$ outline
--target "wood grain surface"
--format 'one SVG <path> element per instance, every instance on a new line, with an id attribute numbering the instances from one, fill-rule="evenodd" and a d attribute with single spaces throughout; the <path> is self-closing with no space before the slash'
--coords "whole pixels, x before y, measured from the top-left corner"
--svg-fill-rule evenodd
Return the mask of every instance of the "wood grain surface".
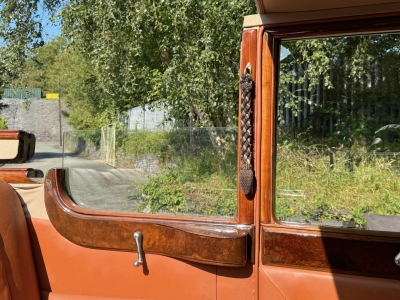
<path id="1" fill-rule="evenodd" d="M 213 222 L 206 223 L 204 222 L 141 218 L 132 214 L 128 216 L 110 212 L 103 212 L 89 211 L 78 206 L 67 195 L 64 184 L 64 169 L 53 169 L 48 172 L 45 179 L 45 200 L 46 208 L 50 221 L 59 233 L 72 242 L 85 247 L 121 251 L 136 251 L 136 245 L 133 239 L 133 233 L 140 230 L 143 235 L 143 249 L 145 253 L 153 253 L 206 264 L 223 266 L 240 267 L 245 265 L 247 260 L 247 251 L 249 236 L 252 231 L 253 227 L 244 225 L 235 225 Z"/>
<path id="2" fill-rule="evenodd" d="M 253 29 L 244 31 L 242 35 L 241 51 L 240 70 L 241 75 L 249 62 L 251 65 L 251 74 L 253 78 L 254 85 L 257 86 L 256 78 L 257 70 L 257 45 L 258 29 Z M 242 224 L 254 224 L 254 201 L 256 186 L 253 187 L 253 192 L 248 195 L 244 194 L 241 189 L 238 182 L 238 222 Z M 257 125 L 257 120 L 255 119 L 256 113 L 253 113 L 254 118 L 253 125 L 253 131 L 254 135 L 258 133 L 256 131 Z M 238 139 L 238 153 L 240 153 L 240 139 Z M 240 156 L 238 156 L 238 170 L 240 170 Z M 240 126 L 238 128 L 238 137 L 242 136 L 241 135 Z M 253 147 L 253 157 L 255 158 L 256 154 L 254 152 L 255 147 Z M 253 166 L 257 164 L 257 160 L 254 160 Z M 254 179 L 255 185 L 257 185 L 257 178 Z M 241 105 L 240 96 L 239 98 L 239 108 Z M 239 114 L 239 121 L 240 119 L 240 112 Z"/>
<path id="3" fill-rule="evenodd" d="M 325 271 L 375 277 L 395 279 L 400 280 L 400 267 L 394 263 L 394 258 L 400 251 L 400 236 L 395 237 L 393 234 L 378 232 L 350 230 L 344 230 L 339 233 L 332 229 L 321 229 L 317 228 L 302 229 L 294 227 L 290 228 L 284 228 L 264 226 L 262 232 L 262 264 L 269 265 L 283 266 L 293 268 L 315 269 Z"/>
<path id="4" fill-rule="evenodd" d="M 33 179 L 36 178 L 43 178 L 43 172 L 40 170 L 35 169 L 31 168 L 4 168 L 0 169 L 0 178 L 9 183 L 36 183 L 38 182 Z"/>

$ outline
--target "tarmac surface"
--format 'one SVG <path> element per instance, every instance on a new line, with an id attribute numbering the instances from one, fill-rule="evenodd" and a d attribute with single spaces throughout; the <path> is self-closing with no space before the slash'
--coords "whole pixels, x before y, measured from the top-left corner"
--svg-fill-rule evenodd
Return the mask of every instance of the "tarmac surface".
<path id="1" fill-rule="evenodd" d="M 63 167 L 68 169 L 69 177 L 69 185 L 71 193 L 71 197 L 77 204 L 88 209 L 97 210 L 132 212 L 137 211 L 137 206 L 139 202 L 136 197 L 139 195 L 138 185 L 146 181 L 148 176 L 147 174 L 128 169 L 117 169 L 98 160 L 93 160 L 78 156 L 73 153 L 66 152 L 64 156 L 62 147 L 56 143 L 44 142 L 36 142 L 35 154 L 32 159 L 24 164 L 7 164 L 2 168 L 32 168 L 42 170 L 45 175 L 49 169 Z"/>

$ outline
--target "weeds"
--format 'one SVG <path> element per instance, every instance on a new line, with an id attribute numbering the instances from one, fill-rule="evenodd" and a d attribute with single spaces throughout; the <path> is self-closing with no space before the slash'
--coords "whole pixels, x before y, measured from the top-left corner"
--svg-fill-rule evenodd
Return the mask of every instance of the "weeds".
<path id="1" fill-rule="evenodd" d="M 155 155 L 159 158 L 162 169 L 161 173 L 149 177 L 148 181 L 139 186 L 141 193 L 139 210 L 154 213 L 178 213 L 223 216 L 233 217 L 237 209 L 237 148 L 236 131 L 231 132 L 224 130 L 218 131 L 209 129 L 193 135 L 187 130 L 179 130 L 171 132 L 156 132 L 152 133 L 134 132 L 129 138 L 135 137 L 135 139 L 124 143 L 125 150 L 137 156 Z M 142 138 L 138 137 L 143 134 Z"/>
<path id="2" fill-rule="evenodd" d="M 400 169 L 396 166 L 397 158 L 393 157 L 364 156 L 359 153 L 359 158 L 354 166 L 354 171 L 350 172 L 348 154 L 335 151 L 334 156 L 334 164 L 332 165 L 328 155 L 316 147 L 308 147 L 307 150 L 287 147 L 283 145 L 277 148 L 276 189 L 276 215 L 281 221 L 290 216 L 302 216 L 319 219 L 352 220 L 361 227 L 366 224 L 362 213 L 373 213 L 387 215 L 400 215 L 400 196 L 399 192 L 400 180 Z M 303 197 L 295 197 L 281 191 L 301 190 Z"/>

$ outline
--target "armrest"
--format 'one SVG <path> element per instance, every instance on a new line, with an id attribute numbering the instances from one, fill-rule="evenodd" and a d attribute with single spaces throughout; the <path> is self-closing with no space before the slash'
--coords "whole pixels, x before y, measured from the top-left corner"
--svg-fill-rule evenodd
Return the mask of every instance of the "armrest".
<path id="1" fill-rule="evenodd" d="M 133 238 L 133 232 L 140 231 L 143 235 L 143 253 L 153 253 L 190 261 L 213 265 L 237 267 L 244 266 L 249 259 L 253 230 L 253 226 L 237 224 L 227 221 L 206 220 L 198 218 L 185 219 L 177 217 L 173 218 L 160 215 L 152 215 L 121 213 L 87 210 L 74 203 L 67 193 L 65 186 L 65 171 L 61 169 L 52 169 L 47 173 L 44 184 L 46 209 L 50 220 L 57 231 L 68 240 L 81 246 L 98 249 L 121 251 L 137 251 L 136 245 Z"/>

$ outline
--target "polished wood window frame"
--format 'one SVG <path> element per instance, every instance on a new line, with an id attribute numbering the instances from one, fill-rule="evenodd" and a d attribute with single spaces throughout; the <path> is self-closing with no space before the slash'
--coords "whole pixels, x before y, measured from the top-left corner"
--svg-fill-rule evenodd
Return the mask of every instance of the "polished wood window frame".
<path id="1" fill-rule="evenodd" d="M 252 194 L 246 195 L 242 192 L 238 183 L 238 208 L 236 217 L 231 219 L 202 216 L 195 217 L 189 216 L 135 213 L 122 213 L 90 210 L 80 207 L 73 201 L 68 193 L 68 172 L 60 169 L 54 169 L 49 171 L 45 179 L 45 204 L 50 221 L 59 233 L 72 242 L 85 247 L 121 251 L 136 251 L 136 247 L 132 237 L 133 232 L 139 230 L 143 232 L 143 249 L 145 253 L 153 253 L 206 264 L 221 266 L 241 267 L 250 262 L 257 263 L 256 249 L 258 249 L 257 226 L 259 219 L 255 219 L 256 201 L 259 197 L 260 183 L 260 166 L 259 159 L 260 155 L 261 125 L 261 93 L 256 93 L 256 98 L 254 102 L 254 128 L 255 144 L 253 148 L 256 183 Z M 242 35 L 240 69 L 242 73 L 246 65 L 250 63 L 252 67 L 252 74 L 256 88 L 260 78 L 260 69 L 257 65 L 262 61 L 256 57 L 261 53 L 261 42 L 262 37 L 258 28 L 244 30 Z M 240 162 L 240 157 L 238 157 L 238 171 Z M 241 144 L 238 139 L 238 151 Z"/>
<path id="2" fill-rule="evenodd" d="M 330 227 L 282 224 L 275 218 L 275 172 L 276 150 L 277 81 L 279 80 L 279 49 L 281 40 L 352 35 L 367 33 L 381 33 L 400 32 L 400 12 L 391 14 L 315 21 L 271 27 L 266 26 L 264 33 L 262 71 L 262 100 L 261 187 L 261 245 L 260 250 L 262 264 L 305 269 L 314 269 L 324 271 L 396 279 L 400 280 L 400 268 L 394 264 L 393 259 L 400 250 L 400 232 L 386 232 L 366 230 L 341 229 Z"/>

